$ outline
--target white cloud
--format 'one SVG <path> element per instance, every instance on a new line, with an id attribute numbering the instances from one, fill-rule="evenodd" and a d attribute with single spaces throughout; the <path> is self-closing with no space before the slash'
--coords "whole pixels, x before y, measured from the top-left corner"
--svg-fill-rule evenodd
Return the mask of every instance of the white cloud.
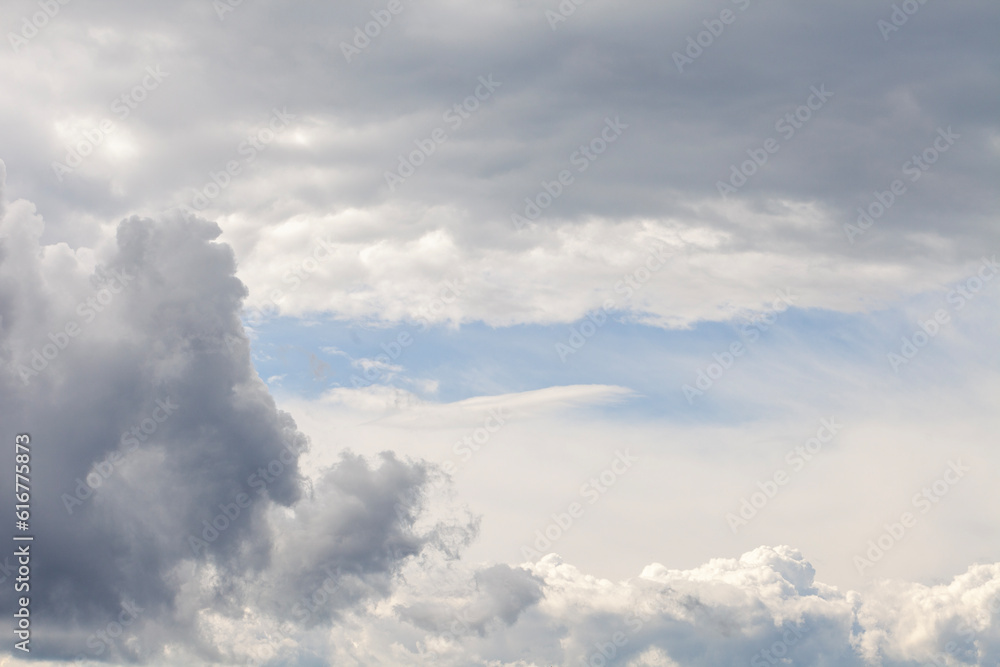
<path id="1" fill-rule="evenodd" d="M 310 655 L 322 654 L 325 660 L 357 667 L 374 664 L 496 667 L 606 665 L 712 667 L 723 664 L 871 667 L 903 667 L 914 664 L 993 664 L 1000 655 L 1000 564 L 977 566 L 947 582 L 930 587 L 891 579 L 862 591 L 842 591 L 815 580 L 812 566 L 794 548 L 760 547 L 735 559 L 717 559 L 686 571 L 651 564 L 637 577 L 615 582 L 590 576 L 553 554 L 532 565 L 471 567 L 440 559 L 408 563 L 393 596 L 381 604 L 346 614 L 329 631 L 289 633 L 282 629 L 282 618 L 251 613 L 238 620 L 203 613 L 212 638 L 230 658 L 209 664 L 248 664 L 247 657 L 304 665 Z M 164 664 L 184 664 L 186 647 L 176 646 L 179 657 Z"/>
<path id="2" fill-rule="evenodd" d="M 283 292 L 279 304 L 282 314 L 296 316 L 323 311 L 345 319 L 385 321 L 482 322 L 495 326 L 576 321 L 611 300 L 612 309 L 636 313 L 643 321 L 666 327 L 684 327 L 700 320 L 727 320 L 743 312 L 764 310 L 779 290 L 792 290 L 798 307 L 853 312 L 871 311 L 962 277 L 977 261 L 947 266 L 901 258 L 874 259 L 865 254 L 846 254 L 838 247 L 808 249 L 792 242 L 770 247 L 740 241 L 742 233 L 780 234 L 789 229 L 828 229 L 837 225 L 833 215 L 814 206 L 775 201 L 772 210 L 755 210 L 745 205 L 703 202 L 687 220 L 592 218 L 585 222 L 553 223 L 501 238 L 489 249 L 459 246 L 455 231 L 428 226 L 426 217 L 389 206 L 367 214 L 369 229 L 387 229 L 360 239 L 352 227 L 336 218 L 314 219 L 304 228 L 302 219 L 261 229 L 253 248 L 240 258 L 241 277 L 250 286 L 250 307 L 265 308 L 275 290 Z M 284 281 L 291 268 L 305 259 L 313 246 L 310 235 L 324 237 L 337 254 L 292 291 Z M 463 287 L 457 299 L 450 299 L 445 282 L 461 280 Z M 704 221 L 726 219 L 733 231 L 713 231 Z M 284 242 L 286 228 L 301 230 L 295 243 Z M 651 254 L 663 258 L 652 272 L 646 268 Z M 463 218 L 458 211 L 447 212 L 445 220 Z M 413 227 L 426 230 L 421 237 L 411 236 Z"/>

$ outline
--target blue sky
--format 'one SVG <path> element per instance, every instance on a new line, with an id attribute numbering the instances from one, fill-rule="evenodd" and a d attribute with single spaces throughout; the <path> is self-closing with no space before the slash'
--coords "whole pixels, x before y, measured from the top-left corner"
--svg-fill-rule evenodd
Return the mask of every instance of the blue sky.
<path id="1" fill-rule="evenodd" d="M 568 325 L 491 327 L 478 322 L 459 326 L 406 324 L 368 327 L 327 318 L 276 317 L 251 325 L 255 368 L 274 387 L 305 398 L 316 398 L 329 388 L 376 384 L 402 388 L 430 402 L 453 402 L 477 396 L 516 393 L 560 385 L 594 384 L 617 385 L 632 389 L 636 394 L 621 404 L 606 408 L 610 416 L 682 422 L 697 421 L 731 423 L 761 418 L 782 407 L 755 400 L 749 385 L 762 386 L 788 400 L 801 400 L 808 391 L 812 402 L 843 403 L 836 395 L 872 381 L 886 388 L 922 375 L 921 364 L 939 371 L 956 351 L 940 341 L 933 341 L 919 359 L 894 373 L 886 355 L 899 352 L 901 338 L 914 333 L 916 321 L 907 313 L 932 312 L 943 304 L 940 292 L 913 297 L 907 307 L 862 314 L 793 307 L 776 315 L 772 324 L 759 320 L 760 314 L 729 322 L 702 322 L 678 331 L 639 323 L 624 313 L 614 313 L 600 326 L 590 330 L 587 317 Z M 744 346 L 730 368 L 701 395 L 683 393 L 684 384 L 697 389 L 698 376 L 720 357 L 725 364 L 733 343 Z M 384 353 L 399 370 L 374 368 L 367 377 L 358 359 L 374 359 Z M 963 316 L 945 327 L 966 334 L 973 333 Z M 802 381 L 804 375 L 812 375 L 812 390 Z M 407 346 L 398 345 L 399 337 L 412 342 Z M 594 331 L 588 339 L 580 329 Z M 969 313 L 981 304 L 970 303 Z"/>

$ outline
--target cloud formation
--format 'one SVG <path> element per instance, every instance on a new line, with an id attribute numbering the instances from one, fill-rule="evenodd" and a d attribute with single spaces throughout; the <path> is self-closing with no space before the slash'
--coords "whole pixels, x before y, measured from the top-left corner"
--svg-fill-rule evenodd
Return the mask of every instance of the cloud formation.
<path id="1" fill-rule="evenodd" d="M 711 9 L 696 2 L 583 5 L 551 26 L 552 3 L 499 0 L 466 8 L 439 1 L 404 7 L 349 63 L 342 51 L 383 8 L 243 3 L 219 17 L 210 4 L 188 0 L 167 11 L 155 3 L 94 0 L 83 11 L 69 5 L 22 49 L 1 52 L 4 87 L 22 92 L 0 105 L 8 163 L 17 164 L 16 195 L 38 202 L 62 239 L 93 242 L 106 219 L 184 205 L 217 220 L 236 253 L 252 307 L 266 307 L 277 290 L 279 307 L 288 314 L 327 312 L 345 318 L 493 323 L 573 322 L 611 297 L 618 308 L 669 326 L 729 317 L 735 310 L 759 308 L 777 289 L 798 288 L 802 306 L 861 312 L 956 278 L 983 250 L 1000 246 L 992 219 L 1000 135 L 989 101 L 998 90 L 993 35 L 997 7 L 977 0 L 925 6 L 886 37 L 878 22 L 893 21 L 893 7 L 846 1 L 834 9 L 738 0 Z M 615 285 L 642 265 L 654 241 L 672 248 L 673 260 L 638 292 L 627 297 Z M 463 298 L 431 314 L 427 311 L 448 279 L 467 283 Z M 51 167 L 77 148 L 90 154 L 59 181 Z M 302 269 L 319 238 L 330 245 L 332 258 L 313 271 Z M 13 26 L 37 7 L 26 1 L 7 10 Z M 107 117 L 116 128 L 96 145 L 85 147 Z M 413 174 L 391 190 L 384 175 L 401 171 Z M 674 54 L 704 51 L 679 71 Z M 517 230 L 511 215 L 534 216 L 528 228 Z M 718 36 L 718 26 L 723 9 L 735 18 Z M 114 110 L 138 95 L 126 118 Z M 860 221 L 868 225 L 859 236 L 845 230 Z M 164 73 L 153 90 L 148 67 Z M 607 133 L 609 118 L 621 134 Z"/>
<path id="2" fill-rule="evenodd" d="M 887 580 L 866 593 L 843 592 L 815 580 L 813 567 L 794 548 L 761 547 L 734 559 L 716 559 L 691 570 L 672 570 L 656 563 L 645 568 L 640 575 L 620 583 L 588 576 L 554 554 L 518 567 L 496 566 L 478 571 L 432 568 L 408 569 L 409 584 L 396 591 L 395 603 L 346 620 L 331 631 L 326 656 L 337 664 L 460 665 L 519 667 L 547 665 L 623 665 L 631 667 L 795 664 L 804 666 L 901 667 L 919 664 L 992 664 L 997 658 L 998 622 L 994 619 L 1000 607 L 1000 568 L 996 565 L 975 566 L 947 583 L 929 586 Z M 299 649 L 290 645 L 269 664 L 309 664 Z"/>
<path id="3" fill-rule="evenodd" d="M 590 665 L 838 664 L 900 666 L 941 659 L 941 664 L 992 664 L 999 656 L 1000 565 L 976 565 L 947 583 L 930 586 L 885 579 L 858 593 L 816 582 L 814 568 L 795 549 L 760 547 L 736 559 L 716 559 L 688 571 L 650 564 L 639 576 L 618 583 L 587 575 L 553 554 L 525 564 L 465 563 L 459 558 L 476 534 L 478 522 L 444 492 L 438 468 L 387 452 L 373 459 L 341 451 L 332 465 L 303 469 L 299 460 L 310 444 L 288 414 L 279 410 L 250 364 L 249 347 L 238 316 L 247 290 L 234 276 L 234 258 L 213 223 L 180 215 L 122 220 L 112 244 L 92 249 L 40 242 L 45 226 L 29 201 L 7 204 L 1 225 L 0 306 L 4 356 L 3 421 L 10 440 L 24 422 L 33 426 L 37 584 L 32 593 L 39 657 L 161 664 L 287 664 Z M 469 415 L 507 406 L 521 418 L 556 408 L 621 399 L 630 393 L 621 387 L 578 386 L 462 401 L 449 406 L 419 405 L 386 423 L 412 427 L 444 420 L 465 425 Z"/>
<path id="4" fill-rule="evenodd" d="M 234 276 L 233 251 L 217 242 L 217 225 L 176 216 L 156 220 L 131 217 L 119 225 L 114 245 L 94 252 L 38 243 L 44 224 L 27 201 L 16 201 L 0 221 L 3 256 L 0 272 L 3 345 L 2 422 L 11 442 L 16 432 L 29 431 L 33 442 L 35 553 L 33 563 L 39 573 L 31 593 L 41 656 L 69 658 L 81 654 L 127 660 L 141 655 L 128 643 L 87 642 L 92 630 L 116 622 L 126 604 L 142 610 L 137 622 L 147 657 L 183 636 L 201 637 L 198 609 L 240 617 L 253 592 L 273 614 L 312 590 L 328 568 L 355 582 L 304 620 L 328 623 L 338 609 L 386 595 L 397 564 L 435 541 L 468 541 L 461 525 L 414 530 L 429 469 L 387 453 L 372 464 L 349 453 L 310 482 L 297 463 L 308 442 L 288 414 L 279 410 L 250 363 L 249 348 L 239 316 L 246 289 Z M 13 589 L 4 587 L 3 604 L 12 603 Z M 207 639 L 200 646 L 210 656 L 215 651 Z"/>
<path id="5" fill-rule="evenodd" d="M 807 3 L 742 0 L 608 3 L 548 0 L 387 0 L 373 4 L 213 1 L 11 0 L 1 8 L 0 90 L 0 173 L 0 438 L 32 435 L 33 619 L 37 660 L 254 665 L 830 665 L 996 664 L 999 555 L 988 538 L 993 515 L 996 291 L 1000 73 L 995 36 L 1000 6 L 987 0 Z M 536 562 L 514 563 L 523 538 L 605 473 L 619 450 L 630 451 L 627 475 L 571 532 Z M 815 431 L 818 416 L 851 425 L 734 536 L 723 517 L 794 464 L 783 456 Z M 890 555 L 845 587 L 852 559 L 925 489 L 949 494 Z M 962 483 L 933 489 L 949 460 L 964 461 Z M 0 560 L 0 603 L 14 607 L 10 561 Z"/>

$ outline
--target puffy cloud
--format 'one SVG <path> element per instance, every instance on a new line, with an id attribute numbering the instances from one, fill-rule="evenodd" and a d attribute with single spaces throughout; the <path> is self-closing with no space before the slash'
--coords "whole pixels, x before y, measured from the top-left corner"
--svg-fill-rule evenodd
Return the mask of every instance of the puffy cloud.
<path id="1" fill-rule="evenodd" d="M 140 650 L 123 639 L 113 646 L 91 632 L 115 622 L 127 610 L 136 608 L 144 654 L 187 636 L 210 657 L 215 648 L 203 637 L 199 614 L 207 610 L 239 618 L 255 594 L 262 609 L 274 612 L 314 589 L 328 567 L 352 582 L 312 614 L 312 622 L 327 622 L 340 609 L 386 594 L 397 564 L 435 541 L 460 547 L 472 529 L 457 525 L 415 528 L 429 467 L 386 454 L 373 464 L 347 452 L 325 471 L 302 472 L 298 459 L 309 443 L 288 414 L 279 410 L 253 368 L 239 315 L 246 289 L 235 276 L 233 251 L 218 242 L 219 227 L 206 221 L 174 216 L 156 220 L 133 217 L 120 223 L 114 244 L 92 252 L 39 243 L 44 224 L 27 201 L 12 202 L 0 223 L 0 308 L 3 356 L 0 409 L 6 441 L 23 431 L 31 435 L 33 559 L 32 604 L 38 656 L 137 658 Z M 3 603 L 12 607 L 13 588 L 4 587 Z M 2 487 L 13 496 L 11 478 Z"/>
<path id="2" fill-rule="evenodd" d="M 1000 625 L 992 618 L 1000 604 L 996 594 L 1000 571 L 996 565 L 974 567 L 948 584 L 929 586 L 887 580 L 863 592 L 842 592 L 814 580 L 812 566 L 796 551 L 787 547 L 762 547 L 735 559 L 718 559 L 688 571 L 671 570 L 659 565 L 648 566 L 637 579 L 617 584 L 588 577 L 550 555 L 531 568 L 546 581 L 545 597 L 538 610 L 552 609 L 551 616 L 564 622 L 568 614 L 575 621 L 564 664 L 579 664 L 582 657 L 592 664 L 601 664 L 600 655 L 615 652 L 623 664 L 646 664 L 643 655 L 659 655 L 681 665 L 751 664 L 840 665 L 907 665 L 942 660 L 939 664 L 994 664 L 994 644 Z M 598 618 L 602 629 L 595 632 L 592 626 Z M 617 632 L 620 645 L 611 648 Z"/>
<path id="3" fill-rule="evenodd" d="M 614 582 L 587 575 L 554 554 L 516 568 L 496 566 L 473 569 L 424 561 L 406 566 L 407 584 L 398 588 L 389 604 L 343 619 L 327 638 L 327 657 L 347 666 L 378 664 L 503 667 L 601 665 L 655 666 L 776 665 L 867 667 L 907 667 L 918 664 L 994 664 L 1000 625 L 994 618 L 1000 607 L 1000 565 L 975 566 L 949 583 L 927 586 L 899 581 L 883 581 L 863 592 L 843 592 L 815 580 L 812 566 L 794 548 L 762 546 L 735 559 L 716 559 L 691 570 L 672 570 L 654 563 L 635 578 Z M 307 664 L 300 647 L 289 646 L 278 664 Z"/>

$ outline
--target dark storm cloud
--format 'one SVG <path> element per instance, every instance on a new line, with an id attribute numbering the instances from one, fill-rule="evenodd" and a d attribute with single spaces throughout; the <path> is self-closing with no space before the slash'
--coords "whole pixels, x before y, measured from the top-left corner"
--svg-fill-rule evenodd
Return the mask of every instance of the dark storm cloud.
<path id="1" fill-rule="evenodd" d="M 459 539 L 459 546 L 466 546 L 475 532 L 471 527 L 437 525 L 428 530 L 413 528 L 423 509 L 422 490 L 429 473 L 425 467 L 401 462 L 393 453 L 383 453 L 378 469 L 374 469 L 361 457 L 345 454 L 338 465 L 326 473 L 313 488 L 311 499 L 297 505 L 294 518 L 275 516 L 273 522 L 278 535 L 273 551 L 275 564 L 262 581 L 261 604 L 276 615 L 310 627 L 336 617 L 338 612 L 364 599 L 388 594 L 399 563 L 408 557 L 417 555 L 427 546 L 440 547 L 450 528 Z"/>
<path id="2" fill-rule="evenodd" d="M 419 497 L 427 471 L 387 454 L 375 468 L 348 454 L 311 489 L 300 474 L 298 458 L 309 445 L 288 414 L 280 411 L 253 369 L 238 314 L 246 290 L 235 277 L 232 250 L 214 241 L 220 229 L 208 221 L 175 217 L 157 221 L 133 217 L 119 224 L 116 247 L 94 273 L 83 268 L 70 253 L 38 246 L 40 223 L 22 204 L 1 222 L 0 307 L 4 355 L 0 408 L 5 439 L 27 430 L 32 440 L 33 612 L 39 638 L 35 655 L 97 657 L 86 639 L 134 605 L 148 652 L 175 633 L 198 635 L 198 622 L 180 611 L 178 599 L 184 586 L 196 585 L 201 570 L 209 565 L 217 576 L 202 592 L 204 605 L 225 615 L 240 614 L 247 601 L 247 582 L 266 578 L 287 597 L 306 593 L 322 566 L 331 565 L 347 579 L 349 592 L 322 606 L 315 619 L 329 620 L 331 611 L 386 592 L 396 564 L 439 537 L 439 530 L 414 531 L 419 503 L 400 515 L 395 508 L 406 497 Z M 277 507 L 295 508 L 295 519 L 274 518 Z M 140 651 L 121 642 L 118 650 L 123 659 Z M 3 603 L 13 606 L 11 587 L 4 587 Z M 12 496 L 11 479 L 2 486 Z"/>

